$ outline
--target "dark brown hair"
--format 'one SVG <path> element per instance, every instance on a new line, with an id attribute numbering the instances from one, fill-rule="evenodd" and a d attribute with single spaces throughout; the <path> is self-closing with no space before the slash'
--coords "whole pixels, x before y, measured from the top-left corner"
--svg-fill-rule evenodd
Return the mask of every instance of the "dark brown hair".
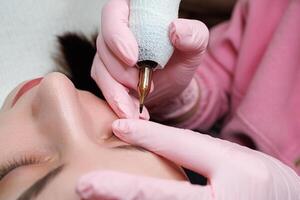
<path id="1" fill-rule="evenodd" d="M 58 71 L 59 71 L 67 75 L 73 83 L 77 89 L 85 90 L 90 92 L 102 99 L 105 100 L 101 91 L 91 77 L 90 73 L 94 57 L 96 53 L 96 34 L 90 40 L 82 34 L 68 32 L 58 37 L 59 49 L 59 53 L 55 58 L 59 66 Z"/>

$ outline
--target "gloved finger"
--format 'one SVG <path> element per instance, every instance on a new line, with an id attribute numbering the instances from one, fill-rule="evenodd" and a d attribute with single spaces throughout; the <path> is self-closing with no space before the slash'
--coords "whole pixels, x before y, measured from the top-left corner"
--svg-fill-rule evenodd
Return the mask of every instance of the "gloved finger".
<path id="1" fill-rule="evenodd" d="M 102 200 L 106 199 L 123 200 L 171 200 L 188 200 L 203 199 L 208 200 L 212 199 L 211 196 L 210 186 L 206 186 L 204 187 L 192 185 L 188 182 L 158 179 L 133 175 L 118 172 L 106 171 L 102 172 L 93 172 L 82 177 L 79 181 L 77 185 L 76 190 L 80 197 L 86 200 Z"/>
<path id="2" fill-rule="evenodd" d="M 206 26 L 202 22 L 195 20 L 180 19 L 176 19 L 171 23 L 169 31 L 169 36 L 172 43 L 175 48 L 174 52 L 163 72 L 173 78 L 173 83 L 179 85 L 186 86 L 191 79 L 185 77 L 192 77 L 201 62 L 202 55 L 205 51 L 208 44 L 209 32 Z M 161 77 L 158 73 L 153 76 L 154 82 L 159 84 L 161 81 Z M 180 71 L 180 73 L 177 72 Z"/>
<path id="3" fill-rule="evenodd" d="M 101 28 L 103 37 L 105 42 L 113 53 L 121 60 L 129 66 L 133 66 L 136 64 L 138 57 L 138 47 L 137 42 L 133 34 L 130 30 L 128 25 L 129 21 L 129 0 L 110 0 L 105 5 L 102 10 L 102 26 Z"/>
<path id="4" fill-rule="evenodd" d="M 140 146 L 166 158 L 184 167 L 199 173 L 209 178 L 219 168 L 225 165 L 229 158 L 226 158 L 228 151 L 232 149 L 233 144 L 222 140 L 213 138 L 207 135 L 205 135 L 188 130 L 165 126 L 157 123 L 138 120 L 117 120 L 112 124 L 112 129 L 115 135 L 126 142 L 135 145 Z"/>
<path id="5" fill-rule="evenodd" d="M 134 102 L 132 98 L 128 93 L 128 89 L 113 79 L 105 67 L 103 63 L 96 53 L 92 67 L 91 75 L 97 84 L 100 88 L 105 98 L 110 106 L 114 111 L 120 118 L 125 118 L 138 119 L 140 115 L 138 106 Z M 149 115 L 146 109 L 141 115 L 141 119 L 149 119 Z"/>
<path id="6" fill-rule="evenodd" d="M 209 32 L 207 27 L 201 22 L 197 20 L 177 19 L 171 23 L 170 27 L 169 36 L 175 49 L 174 53 L 169 61 L 168 66 L 172 66 L 172 68 L 165 67 L 170 73 L 176 73 L 177 70 L 175 68 L 187 67 L 191 69 L 198 67 L 201 60 L 202 55 L 205 51 L 207 47 L 209 38 Z M 174 74 L 180 81 L 180 76 Z M 191 70 L 187 70 L 188 73 Z"/>
<path id="7" fill-rule="evenodd" d="M 189 55 L 195 57 L 195 55 L 201 55 L 206 49 L 208 44 L 209 36 L 209 31 L 205 24 L 200 21 L 196 20 L 182 19 L 176 19 L 171 23 L 169 31 L 169 36 L 172 43 L 176 49 L 187 56 Z"/>
<path id="8" fill-rule="evenodd" d="M 101 59 L 109 72 L 114 79 L 123 85 L 128 88 L 130 88 L 136 91 L 137 89 L 139 75 L 138 77 L 138 69 L 135 67 L 131 67 L 129 68 L 120 60 L 113 54 L 111 52 L 108 48 L 103 39 L 99 34 L 97 41 L 98 45 L 97 47 L 98 51 L 98 52 L 101 58 Z"/>

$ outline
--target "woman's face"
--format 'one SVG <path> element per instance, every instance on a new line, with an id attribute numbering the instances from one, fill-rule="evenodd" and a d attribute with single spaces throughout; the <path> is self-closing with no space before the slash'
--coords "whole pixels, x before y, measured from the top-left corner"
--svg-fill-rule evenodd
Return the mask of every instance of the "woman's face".
<path id="1" fill-rule="evenodd" d="M 104 101 L 87 92 L 76 90 L 70 80 L 60 73 L 52 73 L 41 79 L 26 82 L 17 87 L 7 98 L 0 112 L 0 179 L 0 199 L 16 199 L 27 191 L 27 195 L 32 192 L 33 199 L 52 199 L 79 199 L 75 192 L 75 186 L 80 176 L 91 171 L 100 170 L 112 170 L 167 179 L 186 180 L 178 167 L 153 154 L 122 142 L 113 135 L 111 129 L 111 123 L 117 118 Z M 40 195 L 35 195 L 36 191 Z"/>

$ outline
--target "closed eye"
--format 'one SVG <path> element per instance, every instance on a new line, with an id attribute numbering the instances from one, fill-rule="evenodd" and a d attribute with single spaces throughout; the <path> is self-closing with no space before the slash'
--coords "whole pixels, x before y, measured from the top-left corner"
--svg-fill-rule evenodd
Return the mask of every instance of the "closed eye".
<path id="1" fill-rule="evenodd" d="M 10 173 L 15 170 L 21 167 L 32 165 L 35 165 L 43 163 L 48 161 L 51 159 L 48 157 L 32 155 L 26 155 L 26 154 L 7 161 L 5 162 L 7 163 L 1 164 L 0 169 L 0 181 Z"/>
<path id="2" fill-rule="evenodd" d="M 11 172 L 16 169 L 20 167 L 25 166 L 36 164 L 40 163 L 39 162 L 39 159 L 36 158 L 31 156 L 24 156 L 19 159 L 14 159 L 9 161 L 5 164 L 0 167 L 0 181 Z"/>

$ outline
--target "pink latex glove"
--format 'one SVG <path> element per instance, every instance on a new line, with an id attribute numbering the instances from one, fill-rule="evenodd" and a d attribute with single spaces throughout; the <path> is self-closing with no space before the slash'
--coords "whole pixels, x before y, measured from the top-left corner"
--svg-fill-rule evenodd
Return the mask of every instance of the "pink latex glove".
<path id="1" fill-rule="evenodd" d="M 77 191 L 81 198 L 88 200 L 112 199 L 117 200 L 193 200 L 197 199 L 210 200 L 300 200 L 300 177 L 291 169 L 279 161 L 265 154 L 247 148 L 242 146 L 188 130 L 184 130 L 165 126 L 151 122 L 139 120 L 118 120 L 113 123 L 113 130 L 116 135 L 123 140 L 129 143 L 143 147 L 178 164 L 208 177 L 209 182 L 207 186 L 196 186 L 186 182 L 180 182 L 135 176 L 128 175 L 115 172 L 95 172 L 81 178 L 78 184 Z"/>
<path id="2" fill-rule="evenodd" d="M 138 71 L 135 65 L 138 58 L 138 46 L 133 34 L 130 30 L 128 25 L 129 21 L 129 0 L 109 0 L 102 10 L 102 21 L 101 28 L 102 32 L 97 39 L 97 53 L 92 68 L 91 75 L 102 91 L 108 103 L 119 117 L 124 118 L 139 118 L 138 107 L 138 100 L 129 94 L 129 90 L 136 91 L 138 83 Z M 157 105 L 179 95 L 190 83 L 199 64 L 201 56 L 207 47 L 209 32 L 205 25 L 198 21 L 194 20 L 176 19 L 170 26 L 169 36 L 171 41 L 175 48 L 175 51 L 165 69 L 156 71 L 153 76 L 154 89 L 148 99 L 147 105 Z"/>

